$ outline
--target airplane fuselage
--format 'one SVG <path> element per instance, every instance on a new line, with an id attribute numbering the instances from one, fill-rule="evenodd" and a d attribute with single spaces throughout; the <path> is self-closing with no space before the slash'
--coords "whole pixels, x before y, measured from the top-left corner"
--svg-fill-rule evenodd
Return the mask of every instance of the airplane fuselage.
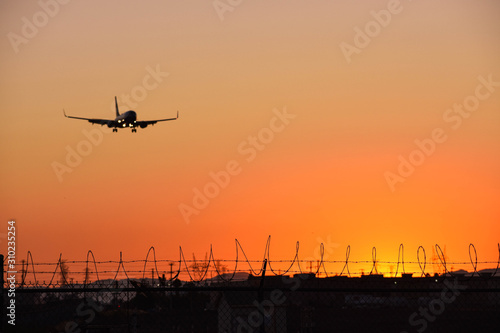
<path id="1" fill-rule="evenodd" d="M 133 128 L 137 126 L 136 124 L 137 116 L 136 112 L 132 110 L 130 110 L 126 112 L 121 114 L 115 118 L 115 122 L 119 123 L 119 127 L 123 127 L 124 128 L 129 127 Z"/>

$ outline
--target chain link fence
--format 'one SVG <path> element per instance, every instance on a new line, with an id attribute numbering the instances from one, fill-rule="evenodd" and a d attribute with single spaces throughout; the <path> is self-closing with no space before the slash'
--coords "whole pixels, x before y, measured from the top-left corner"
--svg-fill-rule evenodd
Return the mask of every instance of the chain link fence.
<path id="1" fill-rule="evenodd" d="M 398 262 L 378 261 L 373 247 L 371 261 L 358 261 L 350 259 L 350 246 L 346 250 L 345 260 L 326 260 L 328 255 L 322 242 L 318 249 L 318 256 L 303 260 L 299 260 L 298 241 L 294 260 L 269 260 L 270 237 L 267 243 L 263 260 L 249 261 L 237 239 L 236 260 L 217 260 L 212 252 L 202 260 L 195 259 L 186 260 L 181 248 L 179 260 L 157 260 L 154 248 L 150 248 L 144 260 L 123 260 L 121 252 L 119 261 L 96 261 L 92 252 L 88 251 L 86 261 L 67 261 L 60 256 L 57 263 L 34 262 L 30 252 L 20 265 L 0 254 L 0 304 L 1 332 L 58 333 L 145 333 L 168 332 L 274 333 L 281 332 L 394 332 L 403 333 L 418 332 L 498 332 L 500 328 L 500 246 L 498 262 L 478 261 L 474 244 L 469 245 L 469 261 L 447 261 L 445 253 L 437 244 L 432 259 L 428 261 L 423 247 L 418 248 L 415 261 L 405 261 L 403 244 L 398 248 Z"/>
<path id="2" fill-rule="evenodd" d="M 319 278 L 312 274 L 296 274 L 292 276 L 249 276 L 247 280 L 228 282 L 183 283 L 179 280 L 145 279 L 106 280 L 87 284 L 71 284 L 44 286 L 39 284 L 18 286 L 15 291 L 16 312 L 15 332 L 83 332 L 87 333 L 150 332 L 362 332 L 497 332 L 500 327 L 500 277 L 486 274 L 479 276 L 454 275 L 414 277 L 410 274 L 389 278 L 374 274 L 357 277 L 338 276 Z M 3 333 L 14 327 L 8 324 L 9 286 L 5 285 L 2 291 L 3 301 Z"/>

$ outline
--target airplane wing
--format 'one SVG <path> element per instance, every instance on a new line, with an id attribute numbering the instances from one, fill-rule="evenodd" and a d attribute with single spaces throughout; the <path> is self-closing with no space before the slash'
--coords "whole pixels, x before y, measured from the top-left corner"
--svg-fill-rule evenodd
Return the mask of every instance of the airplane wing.
<path id="1" fill-rule="evenodd" d="M 114 120 L 105 119 L 87 118 L 71 116 L 66 115 L 64 110 L 63 109 L 64 116 L 68 118 L 78 119 L 82 120 L 86 120 L 93 124 L 98 124 L 102 126 L 104 125 L 108 125 L 110 127 L 117 127 L 114 125 L 116 125 Z"/>
<path id="2" fill-rule="evenodd" d="M 161 119 L 157 120 L 140 121 L 136 121 L 137 126 L 144 128 L 148 126 L 149 125 L 153 125 L 157 123 L 157 122 L 166 121 L 175 120 L 179 118 L 179 113 L 177 110 L 177 116 L 174 118 Z"/>

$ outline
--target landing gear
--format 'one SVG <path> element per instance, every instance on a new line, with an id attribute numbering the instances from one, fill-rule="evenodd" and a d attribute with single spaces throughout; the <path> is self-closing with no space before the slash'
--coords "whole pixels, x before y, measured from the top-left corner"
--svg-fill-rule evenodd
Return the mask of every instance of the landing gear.
<path id="1" fill-rule="evenodd" d="M 132 133 L 137 132 L 137 129 L 133 128 L 132 129 Z"/>
<path id="2" fill-rule="evenodd" d="M 112 132 L 113 130 L 113 132 L 117 132 L 117 128 L 113 128 Z"/>

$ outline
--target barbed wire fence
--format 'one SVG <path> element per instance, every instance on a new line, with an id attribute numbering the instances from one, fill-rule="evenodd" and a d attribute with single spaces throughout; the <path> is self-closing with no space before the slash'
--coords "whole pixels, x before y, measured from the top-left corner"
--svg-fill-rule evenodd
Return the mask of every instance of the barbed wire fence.
<path id="1" fill-rule="evenodd" d="M 179 258 L 175 260 L 157 259 L 155 248 L 150 246 L 144 259 L 124 260 L 121 251 L 118 260 L 97 261 L 92 250 L 87 251 L 86 260 L 64 260 L 61 253 L 56 263 L 35 262 L 31 252 L 27 251 L 26 260 L 22 260 L 18 286 L 39 286 L 52 287 L 61 284 L 68 285 L 77 283 L 86 284 L 103 279 L 116 279 L 121 272 L 127 278 L 145 279 L 152 276 L 153 280 L 172 280 L 181 279 L 195 283 L 204 283 L 215 276 L 219 282 L 229 282 L 236 278 L 238 273 L 246 273 L 258 276 L 262 274 L 262 263 L 267 260 L 268 274 L 278 276 L 293 274 L 313 273 L 322 277 L 339 276 L 355 276 L 364 275 L 364 267 L 371 266 L 368 275 L 380 274 L 378 266 L 396 267 L 396 271 L 386 271 L 383 275 L 389 277 L 395 277 L 408 272 L 419 276 L 448 274 L 452 276 L 465 274 L 461 272 L 453 272 L 458 267 L 467 272 L 469 276 L 494 276 L 500 273 L 500 244 L 498 244 L 498 261 L 479 261 L 474 244 L 469 244 L 469 261 L 450 261 L 437 243 L 433 250 L 433 261 L 429 261 L 424 246 L 418 246 L 416 253 L 416 261 L 405 261 L 403 244 L 399 245 L 397 261 L 377 260 L 376 247 L 372 247 L 372 260 L 352 260 L 350 256 L 351 248 L 349 244 L 346 248 L 345 260 L 326 260 L 323 242 L 319 246 L 319 257 L 313 259 L 300 259 L 300 242 L 296 243 L 295 253 L 290 260 L 273 260 L 270 253 L 271 237 L 269 236 L 261 260 L 250 260 L 239 241 L 235 239 L 236 251 L 235 259 L 217 259 L 211 245 L 208 255 L 201 261 L 193 255 L 192 259 L 186 258 L 183 249 L 179 246 Z M 481 274 L 478 269 L 479 265 L 491 269 Z M 352 266 L 363 267 L 353 272 Z M 4 257 L 4 266 L 8 258 Z M 69 278 L 70 274 L 77 277 Z M 152 269 L 147 269 L 149 264 Z M 408 266 L 413 267 L 408 271 Z"/>
<path id="2" fill-rule="evenodd" d="M 2 318 L 9 318 L 10 292 L 15 291 L 17 331 L 36 332 L 296 332 L 331 332 L 333 325 L 338 332 L 362 331 L 371 332 L 447 332 L 452 325 L 456 331 L 481 329 L 485 331 L 500 327 L 500 243 L 497 261 L 479 261 L 475 246 L 469 243 L 468 260 L 449 260 L 439 245 L 434 245 L 432 256 L 428 256 L 424 247 L 419 246 L 415 253 L 416 260 L 406 260 L 404 244 L 399 245 L 397 261 L 378 260 L 376 247 L 372 248 L 372 260 L 352 260 L 350 246 L 346 246 L 345 257 L 340 260 L 332 260 L 321 242 L 316 257 L 301 258 L 299 241 L 290 260 L 274 260 L 271 256 L 271 237 L 268 237 L 261 260 L 249 259 L 239 241 L 235 240 L 236 254 L 234 259 L 217 259 L 211 245 L 209 251 L 202 260 L 185 256 L 181 246 L 177 260 L 157 259 L 155 247 L 150 247 L 143 260 L 125 260 L 121 252 L 118 260 L 97 260 L 92 251 L 88 251 L 85 260 L 67 260 L 60 254 L 57 262 L 36 262 L 29 251 L 14 282 L 7 280 L 9 268 L 5 257 L 2 267 L 2 310 Z M 9 328 L 8 321 L 2 320 L 2 332 Z"/>

